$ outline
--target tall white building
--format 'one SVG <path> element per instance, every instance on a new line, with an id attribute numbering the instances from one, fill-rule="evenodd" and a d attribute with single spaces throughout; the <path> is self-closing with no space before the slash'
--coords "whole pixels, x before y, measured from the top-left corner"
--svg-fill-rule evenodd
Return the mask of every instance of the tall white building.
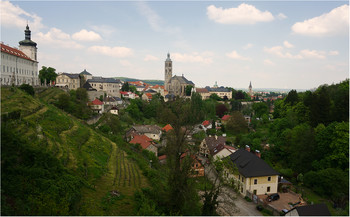
<path id="1" fill-rule="evenodd" d="M 31 40 L 31 32 L 27 24 L 25 32 L 25 39 L 19 42 L 19 49 L 11 47 L 2 43 L 0 44 L 1 50 L 1 65 L 0 63 L 1 76 L 0 81 L 2 85 L 14 85 L 29 84 L 33 86 L 39 85 L 38 72 L 37 49 L 37 44 Z"/>

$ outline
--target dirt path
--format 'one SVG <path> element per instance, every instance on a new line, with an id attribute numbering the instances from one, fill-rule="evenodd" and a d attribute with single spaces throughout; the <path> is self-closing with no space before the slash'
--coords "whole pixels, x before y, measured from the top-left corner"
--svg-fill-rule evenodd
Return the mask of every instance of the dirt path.
<path id="1" fill-rule="evenodd" d="M 234 191 L 231 187 L 223 186 L 220 193 L 218 198 L 219 204 L 217 211 L 218 215 L 223 216 L 261 216 L 262 214 L 256 209 L 256 205 L 252 202 L 248 202 Z M 205 173 L 208 177 L 208 178 L 214 182 L 214 181 L 217 176 L 215 169 L 210 165 L 206 165 L 205 168 Z"/>

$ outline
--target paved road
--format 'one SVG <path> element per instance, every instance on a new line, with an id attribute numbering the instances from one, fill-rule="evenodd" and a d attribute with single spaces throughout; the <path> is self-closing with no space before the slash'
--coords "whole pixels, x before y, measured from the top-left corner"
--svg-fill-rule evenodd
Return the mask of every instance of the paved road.
<path id="1" fill-rule="evenodd" d="M 262 214 L 256 209 L 256 205 L 252 202 L 248 202 L 241 196 L 236 193 L 232 188 L 225 186 L 223 186 L 220 193 L 218 197 L 219 205 L 217 209 L 217 211 L 218 215 L 223 216 L 261 216 Z M 216 171 L 212 165 L 206 165 L 205 168 L 205 173 L 208 177 L 208 178 L 214 182 L 214 181 L 217 176 L 217 175 Z"/>

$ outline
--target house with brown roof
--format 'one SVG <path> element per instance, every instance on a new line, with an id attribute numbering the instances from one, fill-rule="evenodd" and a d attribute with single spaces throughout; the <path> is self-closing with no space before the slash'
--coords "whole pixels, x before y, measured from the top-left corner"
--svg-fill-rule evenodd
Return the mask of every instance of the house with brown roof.
<path id="1" fill-rule="evenodd" d="M 218 136 L 214 135 L 216 136 L 211 136 L 207 137 L 201 142 L 200 146 L 199 153 L 205 156 L 211 155 L 214 159 L 218 158 L 221 159 L 230 155 L 236 151 L 234 147 L 226 145 L 226 138 L 222 136 Z"/>
<path id="2" fill-rule="evenodd" d="M 203 165 L 199 159 L 194 155 L 191 154 L 189 157 L 191 157 L 192 158 L 191 171 L 192 172 L 191 177 L 199 177 L 204 176 L 204 170 L 205 170 Z M 188 157 L 189 152 L 184 152 L 180 157 L 180 162 L 182 162 L 186 156 L 187 157 Z"/>
<path id="3" fill-rule="evenodd" d="M 202 100 L 204 100 L 209 99 L 211 94 L 208 89 L 204 88 L 196 88 L 196 92 L 199 93 L 202 98 Z"/>
<path id="4" fill-rule="evenodd" d="M 128 143 L 133 144 L 140 144 L 143 150 L 144 149 L 152 152 L 155 153 L 156 157 L 158 154 L 158 150 L 154 143 L 152 139 L 151 139 L 145 135 L 134 135 L 133 139 Z"/>

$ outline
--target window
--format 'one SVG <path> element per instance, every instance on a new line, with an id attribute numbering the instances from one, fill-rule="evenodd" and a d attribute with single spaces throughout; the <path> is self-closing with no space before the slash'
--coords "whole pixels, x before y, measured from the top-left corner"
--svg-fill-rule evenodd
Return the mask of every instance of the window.
<path id="1" fill-rule="evenodd" d="M 241 193 L 243 193 L 243 187 L 241 187 Z"/>
<path id="2" fill-rule="evenodd" d="M 271 181 L 271 177 L 268 177 L 268 181 Z"/>
<path id="3" fill-rule="evenodd" d="M 254 184 L 257 184 L 257 179 L 254 179 Z"/>
<path id="4" fill-rule="evenodd" d="M 270 192 L 270 186 L 267 187 L 267 192 Z"/>
<path id="5" fill-rule="evenodd" d="M 257 194 L 257 190 L 254 190 L 253 193 L 255 196 Z"/>
<path id="6" fill-rule="evenodd" d="M 244 182 L 244 177 L 242 177 L 242 182 Z"/>

